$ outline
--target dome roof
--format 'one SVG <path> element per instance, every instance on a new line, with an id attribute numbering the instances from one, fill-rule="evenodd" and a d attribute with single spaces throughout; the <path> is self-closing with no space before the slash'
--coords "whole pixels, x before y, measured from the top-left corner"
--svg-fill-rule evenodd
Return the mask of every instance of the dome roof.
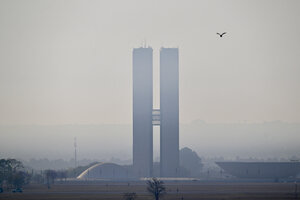
<path id="1" fill-rule="evenodd" d="M 77 179 L 124 179 L 128 178 L 128 170 L 121 166 L 113 163 L 100 163 L 96 164 L 87 169 L 78 176 Z"/>

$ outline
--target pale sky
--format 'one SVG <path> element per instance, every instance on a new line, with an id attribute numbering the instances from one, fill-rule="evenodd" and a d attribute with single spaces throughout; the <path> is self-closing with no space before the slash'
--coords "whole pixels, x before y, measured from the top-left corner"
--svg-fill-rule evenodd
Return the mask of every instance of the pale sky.
<path id="1" fill-rule="evenodd" d="M 144 41 L 154 49 L 154 97 L 155 107 L 158 107 L 159 91 L 158 75 L 159 49 L 163 47 L 179 47 L 180 73 L 180 123 L 188 123 L 198 119 L 213 123 L 256 122 L 279 120 L 300 123 L 300 1 L 296 0 L 226 0 L 213 1 L 187 0 L 178 1 L 172 0 L 117 0 L 97 1 L 81 0 L 49 1 L 0 0 L 0 125 L 39 124 L 132 124 L 132 49 L 140 46 Z M 219 38 L 216 32 L 228 32 L 223 38 Z"/>

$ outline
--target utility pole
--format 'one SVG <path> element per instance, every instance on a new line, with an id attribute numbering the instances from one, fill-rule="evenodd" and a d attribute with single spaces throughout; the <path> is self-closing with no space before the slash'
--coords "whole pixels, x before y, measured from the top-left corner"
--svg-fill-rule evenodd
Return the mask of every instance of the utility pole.
<path id="1" fill-rule="evenodd" d="M 75 152 L 74 158 L 75 156 L 75 169 L 77 166 L 77 145 L 76 136 L 74 139 L 74 147 L 75 151 L 74 154 Z"/>

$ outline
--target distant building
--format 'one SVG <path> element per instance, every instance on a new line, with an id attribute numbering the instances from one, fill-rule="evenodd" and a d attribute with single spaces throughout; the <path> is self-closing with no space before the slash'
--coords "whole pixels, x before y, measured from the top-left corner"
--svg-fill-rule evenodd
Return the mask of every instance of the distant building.
<path id="1" fill-rule="evenodd" d="M 178 48 L 161 48 L 160 53 L 160 121 L 161 119 L 160 126 L 160 145 L 160 172 L 162 177 L 177 177 L 179 173 L 179 69 Z"/>
<path id="2" fill-rule="evenodd" d="M 137 48 L 133 50 L 133 170 L 136 177 L 153 177 L 153 125 L 160 125 L 160 132 L 161 136 L 160 143 L 160 176 L 165 177 L 177 177 L 179 174 L 179 73 L 178 50 L 177 48 L 161 48 L 160 53 L 160 109 L 153 109 L 153 74 L 152 69 L 153 63 L 152 59 L 153 51 L 150 47 L 147 48 Z"/>
<path id="3" fill-rule="evenodd" d="M 216 162 L 217 166 L 218 165 L 228 173 L 238 178 L 249 179 L 272 179 L 277 180 L 275 179 L 290 178 L 295 178 L 300 172 L 300 162 Z"/>
<path id="4" fill-rule="evenodd" d="M 133 50 L 133 167 L 134 173 L 136 177 L 152 177 L 153 159 L 153 133 L 152 118 L 153 96 L 153 80 L 152 71 L 153 61 L 152 57 L 153 52 L 152 48 L 138 48 Z"/>

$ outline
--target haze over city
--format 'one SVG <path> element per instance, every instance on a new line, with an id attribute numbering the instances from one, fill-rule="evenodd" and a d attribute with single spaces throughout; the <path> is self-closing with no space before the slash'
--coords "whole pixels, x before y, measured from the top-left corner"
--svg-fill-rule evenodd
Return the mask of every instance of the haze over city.
<path id="1" fill-rule="evenodd" d="M 264 199 L 299 199 L 300 167 L 300 36 L 300 0 L 90 0 L 0 0 L 0 199 L 11 200 L 19 199 L 28 200 L 70 199 L 75 200 L 134 200 L 138 199 L 149 200 L 239 199 L 243 200 Z"/>
<path id="2" fill-rule="evenodd" d="M 132 48 L 150 45 L 153 49 L 153 71 L 154 107 L 159 107 L 159 48 L 164 47 L 179 47 L 179 95 L 180 147 L 190 147 L 201 156 L 223 156 L 228 158 L 243 157 L 281 157 L 290 158 L 298 155 L 300 148 L 298 144 L 300 127 L 300 58 L 299 33 L 300 35 L 299 1 L 155 1 L 10 1 L 0 0 L 0 156 L 30 159 L 30 158 L 69 159 L 74 157 L 73 138 L 78 137 L 78 158 L 99 159 L 108 159 L 112 157 L 128 160 L 132 160 Z M 158 155 L 159 141 L 158 130 L 154 129 L 154 160 Z M 228 32 L 221 38 L 215 33 L 224 31 Z"/>

